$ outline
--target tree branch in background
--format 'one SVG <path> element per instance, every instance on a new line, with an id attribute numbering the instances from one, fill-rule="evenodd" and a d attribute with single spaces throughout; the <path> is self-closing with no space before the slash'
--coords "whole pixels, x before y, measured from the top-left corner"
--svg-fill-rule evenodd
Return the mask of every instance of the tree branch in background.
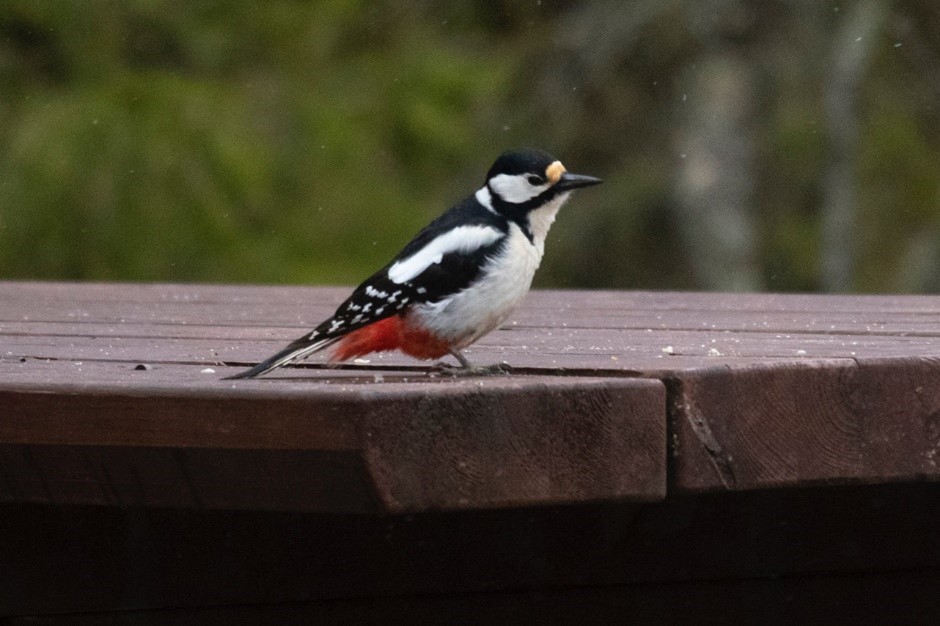
<path id="1" fill-rule="evenodd" d="M 857 103 L 859 86 L 864 77 L 875 41 L 875 34 L 887 13 L 890 4 L 877 0 L 865 0 L 852 5 L 842 25 L 834 35 L 828 79 L 824 83 L 824 102 L 830 152 L 829 164 L 824 185 L 824 199 L 822 209 L 821 288 L 827 292 L 847 291 L 852 288 L 856 270 L 857 246 L 858 199 L 856 173 L 857 167 L 858 119 Z"/>
<path id="2" fill-rule="evenodd" d="M 721 10 L 724 19 L 708 19 L 708 31 L 703 36 L 705 47 L 697 64 L 693 66 L 684 80 L 674 145 L 680 159 L 678 166 L 675 203 L 680 231 L 695 277 L 695 285 L 708 290 L 755 291 L 763 288 L 758 258 L 758 233 L 755 211 L 754 115 L 755 105 L 755 70 L 739 48 L 724 41 L 745 8 L 735 2 L 723 1 L 707 5 Z"/>

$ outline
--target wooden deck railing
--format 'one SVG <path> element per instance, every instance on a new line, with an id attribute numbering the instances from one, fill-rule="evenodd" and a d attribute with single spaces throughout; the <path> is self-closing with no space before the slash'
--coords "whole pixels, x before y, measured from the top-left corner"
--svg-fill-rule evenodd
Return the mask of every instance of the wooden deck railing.
<path id="1" fill-rule="evenodd" d="M 428 366 L 398 355 L 374 355 L 342 369 L 324 369 L 320 357 L 250 382 L 220 380 L 308 330 L 332 311 L 346 289 L 0 282 L 0 522 L 0 560 L 12 575 L 0 578 L 0 612 L 19 615 L 116 610 L 153 611 L 213 606 L 216 618 L 241 616 L 238 605 L 305 617 L 454 609 L 452 593 L 468 606 L 488 602 L 487 590 L 530 606 L 532 589 L 566 589 L 600 614 L 633 599 L 650 611 L 686 616 L 663 599 L 680 582 L 691 595 L 720 579 L 767 600 L 783 594 L 765 582 L 775 577 L 811 576 L 838 598 L 847 576 L 896 586 L 898 575 L 926 589 L 940 578 L 940 420 L 940 297 L 535 291 L 509 323 L 466 352 L 475 363 L 506 361 L 515 368 L 513 376 L 459 379 L 433 375 Z M 906 602 L 930 605 L 929 595 L 913 595 Z"/>

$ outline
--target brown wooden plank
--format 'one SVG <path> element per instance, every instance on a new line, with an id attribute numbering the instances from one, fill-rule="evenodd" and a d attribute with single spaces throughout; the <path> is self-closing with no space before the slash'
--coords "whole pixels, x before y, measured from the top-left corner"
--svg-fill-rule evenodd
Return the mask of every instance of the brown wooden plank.
<path id="1" fill-rule="evenodd" d="M 97 349 L 63 350 L 60 358 L 38 357 L 0 357 L 0 379 L 18 384 L 30 382 L 38 377 L 51 381 L 91 371 L 92 367 L 107 367 L 118 377 L 126 376 L 139 365 L 146 364 L 155 372 L 181 365 L 198 365 L 199 379 L 208 381 L 239 371 L 270 353 L 252 344 L 247 348 L 258 352 L 256 357 L 249 353 L 224 363 L 218 354 L 190 353 L 186 355 L 168 345 L 154 350 L 108 351 L 106 355 Z M 480 345 L 465 352 L 476 363 L 509 362 L 516 376 L 576 376 L 657 377 L 679 369 L 701 367 L 703 357 L 691 355 L 633 355 L 626 363 L 619 363 L 616 354 L 583 354 L 571 353 L 535 355 L 521 347 L 512 351 L 501 347 L 489 350 Z M 365 357 L 336 368 L 325 366 L 323 356 L 315 356 L 301 363 L 267 375 L 261 380 L 294 379 L 312 384 L 334 384 L 339 376 L 355 376 L 368 383 L 394 380 L 396 376 L 409 383 L 443 378 L 435 369 L 435 363 L 416 361 L 402 355 L 382 354 Z M 766 357 L 708 357 L 708 362 L 725 365 L 746 365 L 766 362 Z M 805 361 L 806 357 L 776 357 L 778 361 Z M 601 368 L 599 364 L 609 362 L 613 367 Z M 248 381 L 234 384 L 255 384 Z M 145 374 L 139 380 L 146 381 Z"/>
<path id="2" fill-rule="evenodd" d="M 819 312 L 825 315 L 835 310 L 859 314 L 868 311 L 890 314 L 896 312 L 910 312 L 937 313 L 937 295 L 851 295 L 685 292 L 538 290 L 532 292 L 526 300 L 531 307 L 559 310 L 586 308 L 617 309 L 712 311 Z M 338 303 L 350 293 L 350 286 L 322 287 L 226 285 L 198 284 L 92 283 L 0 281 L 0 304 L 12 301 L 62 303 L 134 302 L 154 304 L 184 303 L 197 304 L 221 303 L 226 305 L 255 303 L 275 305 L 302 306 L 309 301 L 328 300 Z"/>
<path id="3" fill-rule="evenodd" d="M 563 374 L 569 372 L 661 377 L 683 369 L 825 359 L 891 358 L 932 358 L 940 353 L 939 340 L 910 337 L 859 337 L 812 335 L 762 336 L 735 333 L 645 332 L 566 329 L 561 331 L 505 330 L 492 333 L 464 352 L 475 363 L 507 362 L 521 371 Z M 207 339 L 152 335 L 147 337 L 27 336 L 7 337 L 0 345 L 0 378 L 22 379 L 29 376 L 32 364 L 60 361 L 73 363 L 186 364 L 229 367 L 230 373 L 259 361 L 284 346 L 295 333 L 271 332 L 272 339 L 261 340 L 250 336 Z M 416 360 L 398 353 L 369 354 L 341 367 L 379 367 L 428 372 L 436 363 Z M 329 351 L 307 357 L 296 371 L 326 367 Z"/>
<path id="4" fill-rule="evenodd" d="M 152 319 L 156 310 L 171 319 L 179 314 L 205 316 L 201 311 L 216 317 L 261 325 L 269 321 L 305 319 L 316 321 L 349 294 L 350 287 L 260 287 L 205 285 L 160 285 L 40 283 L 8 283 L 0 283 L 0 317 L 77 321 L 110 312 L 118 320 L 121 313 L 136 313 Z M 672 326 L 672 320 L 699 322 L 694 318 L 712 312 L 713 322 L 729 317 L 749 325 L 793 317 L 797 323 L 813 322 L 813 315 L 827 321 L 833 316 L 846 322 L 889 321 L 895 317 L 937 323 L 937 296 L 830 296 L 795 294 L 752 294 L 574 291 L 547 290 L 531 292 L 525 305 L 532 316 L 554 315 L 553 320 L 563 317 L 596 317 L 616 320 L 619 326 L 625 320 L 662 321 Z"/>
<path id="5" fill-rule="evenodd" d="M 602 379 L 606 382 L 571 381 L 568 385 L 544 384 L 530 392 L 505 394 L 475 393 L 434 398 L 427 396 L 417 403 L 391 400 L 380 404 L 367 420 L 365 459 L 387 510 L 425 510 L 435 508 L 475 508 L 539 503 L 659 499 L 665 496 L 666 426 L 660 419 L 665 409 L 665 390 L 658 381 Z"/>
<path id="6" fill-rule="evenodd" d="M 826 361 L 731 368 L 712 368 L 679 372 L 669 382 L 674 474 L 671 488 L 677 491 L 741 490 L 792 485 L 854 481 L 862 482 L 940 480 L 940 358 L 899 360 L 863 359 L 851 363 Z"/>
<path id="7" fill-rule="evenodd" d="M 882 313 L 871 312 L 862 314 L 831 312 L 824 316 L 816 312 L 771 314 L 736 311 L 707 316 L 702 312 L 671 311 L 653 314 L 649 311 L 616 311 L 609 314 L 583 309 L 568 311 L 561 317 L 558 312 L 526 305 L 504 328 L 515 330 L 545 330 L 586 329 L 653 332 L 682 331 L 720 333 L 724 332 L 768 334 L 891 336 L 904 337 L 909 336 L 934 337 L 940 334 L 940 316 L 899 313 L 887 317 Z M 136 321 L 125 318 L 120 321 L 99 321 L 115 314 L 113 307 L 91 313 L 84 320 L 68 319 L 37 319 L 0 321 L 0 335 L 17 336 L 41 336 L 140 337 L 153 336 L 155 326 L 163 336 L 188 337 L 266 338 L 275 332 L 285 337 L 298 335 L 330 313 L 331 307 L 304 308 L 305 322 L 297 317 L 297 310 L 282 306 L 280 315 L 273 315 L 270 308 L 262 310 L 259 305 L 257 321 L 223 322 L 225 312 L 203 311 L 197 318 L 192 308 L 188 309 L 189 319 L 177 322 L 170 320 Z M 179 319 L 187 309 L 182 308 L 176 315 Z"/>
<path id="8" fill-rule="evenodd" d="M 665 393 L 661 383 L 653 380 L 523 377 L 496 377 L 476 380 L 406 376 L 390 372 L 321 371 L 315 381 L 286 372 L 258 381 L 222 381 L 196 367 L 168 366 L 140 372 L 124 365 L 92 363 L 65 369 L 48 363 L 45 377 L 34 372 L 25 380 L 0 380 L 0 444 L 10 444 L 0 482 L 0 500 L 107 504 L 129 488 L 114 474 L 131 475 L 156 496 L 143 500 L 147 505 L 312 510 L 413 510 L 527 505 L 605 499 L 653 499 L 663 497 L 665 486 Z M 346 485 L 359 496 L 336 499 L 326 485 Z M 305 482 L 294 479 L 300 467 L 318 468 L 319 476 Z M 136 447 L 152 449 L 155 456 L 133 452 Z M 293 499 L 270 493 L 283 488 Z M 270 451 L 292 451 L 273 459 Z M 114 450 L 75 450 L 87 446 Z M 310 495 L 325 492 L 322 501 Z"/>
<path id="9" fill-rule="evenodd" d="M 352 451 L 236 449 L 136 446 L 15 445 L 0 444 L 0 502 L 20 502 L 58 506 L 91 505 L 118 507 L 168 507 L 199 510 L 236 509 L 378 513 L 383 510 L 370 483 L 360 454 Z"/>
<path id="10" fill-rule="evenodd" d="M 513 377 L 456 380 L 428 375 L 427 367 L 399 355 L 373 356 L 355 369 L 327 370 L 312 362 L 256 381 L 222 381 L 237 365 L 255 361 L 320 320 L 349 292 L 346 288 L 320 288 L 0 282 L 0 553 L 0 563 L 15 565 L 0 581 L 0 609 L 39 613 L 311 601 L 558 588 L 581 589 L 696 581 L 704 585 L 754 578 L 940 571 L 937 456 L 940 452 L 940 297 L 609 292 L 533 292 L 512 321 L 468 351 L 477 362 L 507 360 L 520 369 Z M 671 453 L 667 494 L 667 413 Z"/>
<path id="11" fill-rule="evenodd" d="M 585 305 L 540 306 L 536 294 L 565 299 L 571 295 L 560 292 L 533 292 L 515 319 L 517 323 L 532 326 L 557 326 L 567 320 L 582 327 L 611 328 L 668 328 L 770 331 L 852 331 L 907 330 L 901 324 L 921 326 L 934 333 L 939 321 L 936 311 L 844 310 L 839 309 L 839 300 L 833 301 L 831 310 L 750 310 L 744 307 L 726 311 L 713 309 L 680 307 L 682 294 L 675 294 L 672 309 L 633 305 L 626 297 L 620 308 L 598 308 Z M 240 324 L 259 327 L 293 324 L 305 325 L 318 322 L 331 313 L 342 298 L 324 296 L 337 292 L 324 289 L 317 297 L 283 302 L 176 302 L 158 303 L 126 301 L 65 301 L 51 303 L 12 299 L 0 303 L 0 323 L 29 322 L 55 322 L 79 324 L 100 321 L 115 323 L 153 322 L 174 323 L 198 323 L 210 326 Z"/>
<path id="12" fill-rule="evenodd" d="M 843 335 L 755 335 L 747 333 L 700 333 L 684 331 L 635 332 L 570 329 L 547 331 L 509 329 L 492 333 L 466 351 L 469 359 L 482 363 L 505 361 L 516 367 L 549 371 L 562 370 L 589 370 L 660 375 L 681 369 L 774 361 L 844 358 L 935 356 L 940 340 L 918 337 L 850 337 Z M 15 336 L 7 338 L 0 356 L 0 366 L 13 375 L 20 360 L 109 361 L 204 364 L 210 366 L 226 363 L 238 368 L 256 362 L 281 347 L 297 333 L 281 333 L 281 337 L 260 341 L 254 338 L 242 338 L 108 337 Z M 427 368 L 430 364 L 395 353 L 365 356 L 359 363 L 390 367 Z M 326 355 L 313 355 L 306 363 L 323 365 Z"/>
<path id="13" fill-rule="evenodd" d="M 785 361 L 790 359 L 932 356 L 938 353 L 940 310 L 937 297 L 754 295 L 593 292 L 534 292 L 514 320 L 470 349 L 482 362 L 507 360 L 520 367 L 581 371 L 592 370 L 661 376 L 673 370 L 720 365 L 743 365 L 763 359 Z M 80 360 L 107 359 L 194 363 L 222 361 L 245 363 L 256 361 L 319 321 L 346 294 L 346 288 L 305 288 L 163 285 L 79 285 L 56 283 L 0 283 L 0 305 L 14 320 L 0 324 L 4 347 L 0 359 L 47 358 Z M 396 367 L 417 365 L 409 359 L 391 355 L 370 358 L 375 363 Z"/>
<path id="14" fill-rule="evenodd" d="M 467 351 L 476 362 L 510 362 L 522 375 L 534 373 L 666 378 L 713 414 L 726 415 L 730 437 L 736 424 L 765 425 L 763 441 L 750 435 L 744 440 L 759 471 L 740 458 L 743 486 L 770 486 L 804 480 L 876 480 L 879 462 L 850 460 L 855 451 L 841 443 L 838 419 L 817 433 L 813 411 L 823 400 L 838 403 L 838 392 L 827 390 L 865 359 L 896 359 L 902 373 L 915 356 L 928 363 L 939 351 L 940 297 L 687 294 L 600 292 L 534 292 L 514 320 Z M 276 372 L 267 381 L 221 382 L 216 378 L 262 358 L 326 314 L 347 293 L 345 288 L 305 288 L 169 285 L 79 285 L 63 283 L 0 283 L 0 308 L 16 320 L 0 325 L 0 388 L 18 389 L 39 383 L 50 385 L 61 395 L 96 387 L 102 395 L 122 395 L 122 384 L 158 398 L 179 395 L 182 403 L 198 407 L 219 397 L 277 403 L 333 402 L 329 394 L 353 389 L 348 401 L 354 405 L 374 392 L 423 393 L 414 386 L 441 385 L 442 381 L 429 377 L 427 365 L 397 354 L 371 355 L 348 370 L 323 370 L 321 356 L 310 359 L 307 366 Z M 931 468 L 887 462 L 883 480 L 904 480 L 913 475 L 934 475 Z M 806 446 L 806 459 L 798 461 L 798 437 L 825 436 L 826 428 L 833 429 L 835 451 Z M 905 424 L 912 459 L 924 454 L 913 435 L 922 424 L 914 418 Z M 901 382 L 890 388 L 891 375 L 885 374 L 881 388 L 887 398 L 907 398 Z M 804 375 L 824 388 L 807 397 L 813 387 L 792 373 L 809 371 Z M 697 440 L 686 440 L 680 428 L 674 441 L 692 451 Z M 472 383 L 451 381 L 433 390 L 467 388 Z M 766 396 L 778 388 L 791 400 L 775 402 Z M 876 418 L 852 413 L 851 419 L 875 425 Z M 205 436 L 227 446 L 242 445 L 217 435 Z M 487 380 L 483 391 L 506 392 Z M 148 371 L 134 371 L 138 362 L 153 367 Z M 708 473 L 691 473 L 708 485 Z M 295 441 L 311 443 L 308 435 Z M 55 427 L 38 420 L 43 429 Z M 902 445 L 893 454 L 903 457 Z"/>

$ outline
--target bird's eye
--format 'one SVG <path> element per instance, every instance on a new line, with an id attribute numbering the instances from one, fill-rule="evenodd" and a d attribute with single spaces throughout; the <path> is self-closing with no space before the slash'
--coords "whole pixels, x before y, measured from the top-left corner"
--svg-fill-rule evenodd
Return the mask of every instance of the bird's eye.
<path id="1" fill-rule="evenodd" d="M 534 186 L 542 185 L 543 181 L 539 176 L 533 175 L 531 175 L 527 177 L 527 179 L 528 183 Z"/>

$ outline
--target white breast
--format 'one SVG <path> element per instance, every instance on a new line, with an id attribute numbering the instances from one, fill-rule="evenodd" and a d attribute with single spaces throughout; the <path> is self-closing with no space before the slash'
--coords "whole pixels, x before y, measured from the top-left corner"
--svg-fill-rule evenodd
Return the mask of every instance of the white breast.
<path id="1" fill-rule="evenodd" d="M 535 245 L 539 250 L 540 259 L 544 251 L 544 243 L 551 226 L 554 222 L 557 214 L 562 205 L 566 202 L 570 195 L 570 192 L 560 194 L 544 206 L 529 213 L 529 222 Z"/>
<path id="2" fill-rule="evenodd" d="M 548 205 L 530 213 L 530 228 L 534 242 L 530 241 L 521 228 L 511 222 L 506 243 L 500 253 L 487 263 L 478 281 L 466 289 L 440 302 L 415 306 L 409 314 L 410 319 L 440 337 L 453 343 L 456 350 L 465 347 L 502 324 L 521 302 L 529 289 L 544 252 L 544 241 L 557 212 L 569 194 L 561 194 Z"/>

